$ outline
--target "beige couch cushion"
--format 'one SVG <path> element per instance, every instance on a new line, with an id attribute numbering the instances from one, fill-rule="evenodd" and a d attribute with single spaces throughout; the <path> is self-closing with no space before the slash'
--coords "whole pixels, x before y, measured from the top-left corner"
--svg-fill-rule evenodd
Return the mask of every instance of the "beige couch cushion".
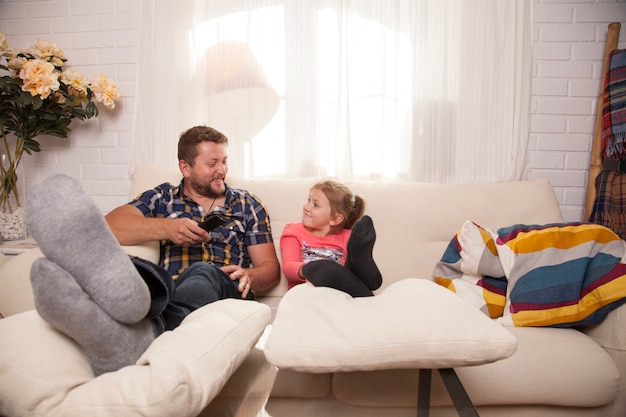
<path id="1" fill-rule="evenodd" d="M 393 284 L 374 297 L 354 298 L 340 291 L 303 284 L 293 288 L 282 298 L 265 351 L 268 361 L 279 367 L 313 373 L 364 370 L 410 368 L 433 368 L 472 365 L 491 362 L 511 356 L 516 351 L 516 339 L 504 328 L 448 290 L 430 281 L 421 279 L 406 279 Z"/>
<path id="2" fill-rule="evenodd" d="M 619 388 L 619 374 L 614 362 L 602 348 L 579 331 L 572 329 L 540 328 L 522 328 L 513 327 L 507 328 L 518 340 L 518 349 L 513 355 L 505 359 L 480 366 L 457 367 L 456 371 L 473 403 L 478 406 L 484 406 L 505 403 L 515 405 L 546 405 L 580 407 L 598 407 L 608 403 L 614 399 Z M 338 373 L 333 376 L 333 391 L 338 400 L 355 405 L 382 407 L 391 405 L 409 407 L 415 407 L 418 387 L 418 376 L 416 370 L 380 370 L 382 371 Z M 434 373 L 431 402 L 433 406 L 450 405 L 451 401 L 438 375 Z M 599 415 L 596 410 L 590 410 L 588 415 Z M 498 415 L 506 416 L 513 414 L 511 410 Z M 541 416 L 546 413 L 539 412 L 533 415 Z M 570 414 L 566 411 L 562 411 L 563 416 Z"/>
<path id="3" fill-rule="evenodd" d="M 94 378 L 86 358 L 74 342 L 53 329 L 32 310 L 0 320 L 0 416 L 54 416 L 71 417 L 123 415 L 164 416 L 180 417 L 198 415 L 222 388 L 230 376 L 246 357 L 264 330 L 270 318 L 270 308 L 258 302 L 227 299 L 210 304 L 190 314 L 177 329 L 164 333 L 155 340 L 134 366 L 128 366 L 115 372 L 106 373 Z"/>

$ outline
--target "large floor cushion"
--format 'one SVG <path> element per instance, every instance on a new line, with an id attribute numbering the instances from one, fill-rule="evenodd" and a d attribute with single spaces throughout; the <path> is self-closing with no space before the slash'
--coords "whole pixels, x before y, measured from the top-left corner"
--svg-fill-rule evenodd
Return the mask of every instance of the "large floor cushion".
<path id="1" fill-rule="evenodd" d="M 197 416 L 220 391 L 230 376 L 247 356 L 261 335 L 270 319 L 270 307 L 257 302 L 229 299 L 216 302 L 197 310 L 187 317 L 177 329 L 166 332 L 155 340 L 135 365 L 94 377 L 86 358 L 74 342 L 52 328 L 33 310 L 0 320 L 0 415 L 7 417 L 41 416 L 78 417 L 90 416 L 133 415 L 167 417 Z"/>
<path id="2" fill-rule="evenodd" d="M 282 369 L 316 373 L 384 369 L 455 367 L 492 362 L 512 355 L 516 349 L 516 339 L 510 332 L 453 293 L 431 281 L 420 279 L 404 279 L 393 284 L 374 297 L 353 298 L 335 289 L 314 287 L 310 284 L 302 284 L 291 289 L 281 300 L 265 350 L 267 360 Z"/>

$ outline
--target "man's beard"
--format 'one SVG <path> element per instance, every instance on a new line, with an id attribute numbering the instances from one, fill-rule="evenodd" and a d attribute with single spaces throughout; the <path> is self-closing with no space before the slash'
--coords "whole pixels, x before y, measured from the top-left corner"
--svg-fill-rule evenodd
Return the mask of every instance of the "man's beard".
<path id="1" fill-rule="evenodd" d="M 221 186 L 216 190 L 213 185 L 213 179 L 209 181 L 205 181 L 201 182 L 195 181 L 195 179 L 190 178 L 191 186 L 195 189 L 198 194 L 211 198 L 216 198 L 222 196 L 224 192 L 224 182 L 222 177 Z"/>

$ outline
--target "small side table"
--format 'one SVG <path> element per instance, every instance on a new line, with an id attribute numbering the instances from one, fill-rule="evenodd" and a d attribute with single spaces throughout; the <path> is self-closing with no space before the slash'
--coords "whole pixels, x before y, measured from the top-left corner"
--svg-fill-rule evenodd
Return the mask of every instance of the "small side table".
<path id="1" fill-rule="evenodd" d="M 25 252 L 31 249 L 38 247 L 37 243 L 32 238 L 28 237 L 28 238 L 20 240 L 12 240 L 0 241 L 0 253 L 7 255 L 17 255 Z"/>

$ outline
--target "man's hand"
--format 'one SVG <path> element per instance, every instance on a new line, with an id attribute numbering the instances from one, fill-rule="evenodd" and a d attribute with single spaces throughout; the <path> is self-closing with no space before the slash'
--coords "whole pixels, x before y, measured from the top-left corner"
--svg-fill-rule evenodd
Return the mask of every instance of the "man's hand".
<path id="1" fill-rule="evenodd" d="M 197 222 L 187 218 L 180 218 L 178 219 L 168 219 L 169 221 L 167 225 L 169 239 L 175 244 L 178 245 L 188 246 L 200 243 L 209 239 L 209 233 L 200 227 L 199 227 Z"/>
<path id="2" fill-rule="evenodd" d="M 137 208 L 131 205 L 124 205 L 115 209 L 105 216 L 107 223 L 118 240 L 121 245 L 132 245 L 152 241 L 169 240 L 178 245 L 193 245 L 209 239 L 209 234 L 204 229 L 200 228 L 196 222 L 188 218 L 180 218 L 176 219 L 144 217 L 141 211 Z"/>
<path id="3" fill-rule="evenodd" d="M 277 258 L 275 248 L 273 243 L 250 245 L 248 249 L 251 259 L 253 267 L 249 268 L 242 268 L 237 265 L 228 265 L 220 268 L 233 280 L 239 280 L 238 290 L 242 293 L 242 298 L 246 298 L 250 291 L 264 291 L 278 284 L 280 277 L 280 265 Z"/>
<path id="4" fill-rule="evenodd" d="M 252 277 L 248 274 L 246 269 L 244 269 L 237 265 L 228 265 L 221 268 L 226 274 L 228 274 L 231 280 L 239 280 L 238 289 L 242 294 L 242 298 L 246 298 L 252 286 Z"/>

